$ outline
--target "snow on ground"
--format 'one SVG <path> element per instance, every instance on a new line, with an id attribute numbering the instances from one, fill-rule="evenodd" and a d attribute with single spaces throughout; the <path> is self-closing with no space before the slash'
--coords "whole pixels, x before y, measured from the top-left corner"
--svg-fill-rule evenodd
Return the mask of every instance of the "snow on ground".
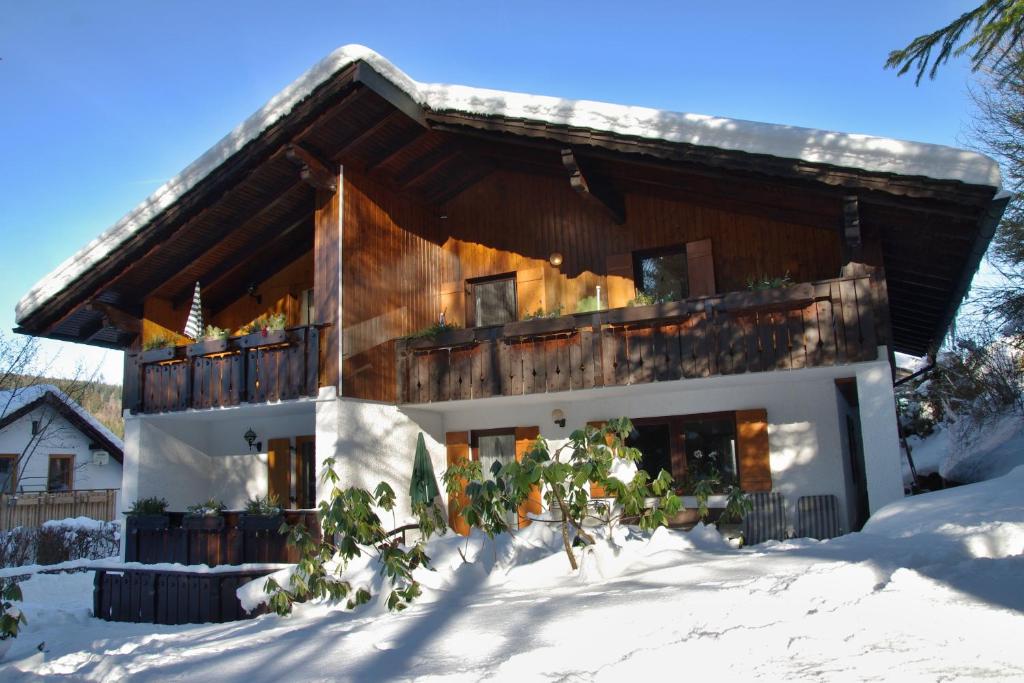
<path id="1" fill-rule="evenodd" d="M 60 675 L 80 680 L 173 680 L 186 678 L 225 681 L 331 680 L 348 681 L 622 681 L 639 677 L 714 674 L 722 679 L 853 680 L 1024 679 L 1024 655 L 1018 643 L 1024 624 L 1024 466 L 1000 479 L 907 499 L 879 511 L 862 532 L 824 543 L 802 539 L 734 551 L 707 527 L 689 533 L 661 530 L 649 537 L 624 529 L 615 535 L 618 553 L 609 545 L 584 557 L 580 575 L 571 574 L 554 528 L 539 524 L 496 542 L 448 537 L 431 542 L 436 573 L 421 572 L 425 595 L 407 611 L 389 615 L 377 600 L 353 613 L 325 604 L 300 606 L 292 617 L 263 616 L 251 621 L 219 625 L 165 626 L 107 623 L 87 617 L 92 588 L 88 575 L 36 576 L 23 584 L 29 624 L 0 669 L 0 681 L 27 681 Z M 463 564 L 459 547 L 473 562 Z"/>
<path id="2" fill-rule="evenodd" d="M 962 483 L 980 482 L 1002 476 L 1024 463 L 1024 416 L 1012 411 L 993 418 L 980 425 L 973 423 L 969 417 L 961 417 L 959 422 L 937 424 L 933 433 L 926 437 L 911 436 L 907 439 L 917 471 L 921 476 L 936 472 L 946 479 Z M 911 478 L 908 463 L 903 458 L 904 480 L 908 484 Z"/>

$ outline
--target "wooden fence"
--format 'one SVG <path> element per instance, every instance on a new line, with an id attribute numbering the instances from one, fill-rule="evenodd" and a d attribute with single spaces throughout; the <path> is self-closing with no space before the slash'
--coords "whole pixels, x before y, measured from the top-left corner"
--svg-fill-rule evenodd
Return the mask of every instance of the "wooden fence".
<path id="1" fill-rule="evenodd" d="M 397 392 L 399 403 L 419 403 L 574 390 L 763 371 L 793 369 L 875 360 L 879 343 L 886 343 L 887 321 L 877 275 L 867 275 L 797 285 L 790 288 L 757 292 L 742 292 L 678 302 L 510 323 L 505 326 L 448 332 L 434 339 L 402 340 L 397 344 Z"/>
<path id="2" fill-rule="evenodd" d="M 97 569 L 95 573 L 93 602 L 94 616 L 109 621 L 152 623 L 160 624 L 219 623 L 251 618 L 266 611 L 265 606 L 246 614 L 236 596 L 236 590 L 251 581 L 260 579 L 271 572 L 267 570 L 241 570 L 202 574 L 161 570 L 134 569 L 128 570 Z"/>
<path id="3" fill-rule="evenodd" d="M 246 563 L 293 563 L 298 561 L 297 547 L 287 544 L 287 536 L 278 533 L 277 526 L 272 529 L 246 529 L 240 522 L 239 513 L 226 513 L 224 528 L 217 530 L 208 530 L 183 528 L 183 513 L 171 513 L 169 527 L 161 529 L 136 528 L 132 517 L 128 517 L 125 532 L 125 561 L 148 564 L 175 563 L 187 565 L 205 564 L 211 567 L 222 565 L 234 565 Z M 291 524 L 303 523 L 315 536 L 319 538 L 319 524 L 315 511 L 284 511 L 284 521 Z"/>
<path id="4" fill-rule="evenodd" d="M 96 490 L 77 490 L 65 492 L 30 492 L 15 494 L 0 494 L 0 532 L 17 527 L 39 528 L 47 521 L 84 516 L 94 519 L 108 521 L 114 520 L 116 512 L 117 489 L 100 489 Z"/>

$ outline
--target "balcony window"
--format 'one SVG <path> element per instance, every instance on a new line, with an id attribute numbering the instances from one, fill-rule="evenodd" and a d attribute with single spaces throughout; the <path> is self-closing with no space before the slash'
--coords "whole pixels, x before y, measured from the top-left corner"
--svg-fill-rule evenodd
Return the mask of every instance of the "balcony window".
<path id="1" fill-rule="evenodd" d="M 469 281 L 473 319 L 473 327 L 500 325 L 517 319 L 517 306 L 515 282 L 515 275 L 505 275 L 500 277 Z"/>
<path id="2" fill-rule="evenodd" d="M 685 245 L 642 251 L 634 253 L 634 280 L 637 291 L 649 296 L 656 302 L 679 301 L 687 298 L 689 293 L 687 253 Z"/>

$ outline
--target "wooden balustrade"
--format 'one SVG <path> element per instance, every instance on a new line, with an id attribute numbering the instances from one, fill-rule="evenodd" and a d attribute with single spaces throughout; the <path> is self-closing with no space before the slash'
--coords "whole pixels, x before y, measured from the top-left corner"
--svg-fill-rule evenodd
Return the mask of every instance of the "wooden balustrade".
<path id="1" fill-rule="evenodd" d="M 498 327 L 451 331 L 432 339 L 405 339 L 396 344 L 399 403 L 422 403 L 585 389 L 754 372 L 834 365 L 876 359 L 878 345 L 887 339 L 881 273 L 797 285 L 786 289 L 733 293 L 678 302 L 511 323 Z"/>
<path id="2" fill-rule="evenodd" d="M 201 343 L 188 346 L 125 355 L 124 407 L 136 412 L 148 413 L 232 406 L 244 403 L 263 403 L 316 395 L 318 388 L 319 333 L 316 327 L 299 327 L 285 330 Z"/>

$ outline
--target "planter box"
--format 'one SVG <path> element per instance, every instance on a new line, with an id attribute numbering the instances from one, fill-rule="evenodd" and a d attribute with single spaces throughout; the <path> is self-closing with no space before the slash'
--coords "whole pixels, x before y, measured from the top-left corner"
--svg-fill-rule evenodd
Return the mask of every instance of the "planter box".
<path id="1" fill-rule="evenodd" d="M 197 530 L 218 531 L 223 529 L 225 525 L 225 518 L 221 515 L 189 515 L 184 515 L 182 527 L 186 529 L 191 530 Z"/>
<path id="2" fill-rule="evenodd" d="M 228 343 L 226 339 L 217 339 L 199 342 L 186 346 L 186 353 L 189 358 L 226 352 Z"/>
<path id="3" fill-rule="evenodd" d="M 175 359 L 176 353 L 176 347 L 168 347 L 166 348 L 150 349 L 141 353 L 140 356 L 141 363 L 146 364 L 161 362 Z"/>
<path id="4" fill-rule="evenodd" d="M 169 516 L 165 514 L 154 515 L 153 513 L 148 515 L 128 515 L 126 518 L 126 527 L 129 531 L 133 529 L 140 530 L 166 530 L 169 526 Z"/>
<path id="5" fill-rule="evenodd" d="M 725 312 L 782 310 L 796 308 L 805 306 L 815 299 L 814 285 L 808 283 L 802 283 L 790 287 L 744 292 L 734 292 L 725 296 L 718 309 Z"/>
<path id="6" fill-rule="evenodd" d="M 605 311 L 602 316 L 602 322 L 606 324 L 624 324 L 653 322 L 665 320 L 684 318 L 703 310 L 703 303 L 681 301 L 641 306 L 626 307 Z"/>
<path id="7" fill-rule="evenodd" d="M 238 345 L 244 349 L 254 348 L 264 346 L 283 344 L 288 342 L 287 330 L 274 330 L 265 332 L 258 332 L 243 336 L 238 339 Z"/>
<path id="8" fill-rule="evenodd" d="M 504 325 L 503 334 L 506 338 L 551 335 L 576 331 L 576 317 L 570 315 L 553 318 L 541 318 L 530 320 L 511 322 Z"/>
<path id="9" fill-rule="evenodd" d="M 409 339 L 407 347 L 413 349 L 446 348 L 471 345 L 476 343 L 475 329 L 471 328 L 446 331 L 434 337 L 426 337 Z"/>
<path id="10" fill-rule="evenodd" d="M 273 516 L 244 514 L 239 517 L 239 528 L 243 530 L 252 531 L 277 531 L 285 520 L 284 515 L 280 514 Z"/>

